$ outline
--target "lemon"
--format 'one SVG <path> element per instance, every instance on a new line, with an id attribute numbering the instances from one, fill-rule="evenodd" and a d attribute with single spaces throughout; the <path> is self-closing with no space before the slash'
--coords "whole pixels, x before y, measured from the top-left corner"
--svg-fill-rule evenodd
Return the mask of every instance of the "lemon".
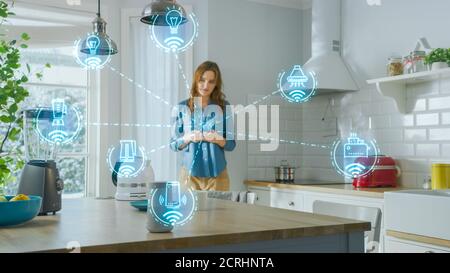
<path id="1" fill-rule="evenodd" d="M 1 195 L 0 196 L 0 202 L 8 202 L 8 201 L 5 196 Z"/>
<path id="2" fill-rule="evenodd" d="M 17 195 L 10 200 L 11 201 L 17 201 L 30 200 L 30 199 L 27 195 L 21 194 L 19 194 Z"/>

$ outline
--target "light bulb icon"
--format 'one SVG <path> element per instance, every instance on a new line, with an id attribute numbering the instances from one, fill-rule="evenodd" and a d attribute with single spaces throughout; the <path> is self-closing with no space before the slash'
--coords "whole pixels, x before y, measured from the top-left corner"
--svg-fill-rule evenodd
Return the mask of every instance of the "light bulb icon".
<path id="1" fill-rule="evenodd" d="M 99 37 L 95 35 L 92 35 L 88 37 L 86 41 L 86 46 L 87 46 L 89 50 L 89 54 L 92 55 L 96 55 L 98 49 L 100 45 L 100 41 Z"/>
<path id="2" fill-rule="evenodd" d="M 181 12 L 177 10 L 170 10 L 166 15 L 166 22 L 170 27 L 170 33 L 173 34 L 178 34 L 178 30 L 179 26 L 182 22 L 183 18 Z"/>

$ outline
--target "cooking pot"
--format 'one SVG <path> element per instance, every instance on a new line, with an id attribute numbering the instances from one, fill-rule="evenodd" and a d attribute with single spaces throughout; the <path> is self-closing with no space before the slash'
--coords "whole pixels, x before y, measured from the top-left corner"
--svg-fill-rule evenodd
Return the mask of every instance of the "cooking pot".
<path id="1" fill-rule="evenodd" d="M 294 182 L 295 178 L 295 169 L 297 168 L 289 166 L 286 161 L 282 161 L 282 163 L 279 167 L 275 167 L 275 176 L 276 182 L 284 183 L 289 182 Z"/>

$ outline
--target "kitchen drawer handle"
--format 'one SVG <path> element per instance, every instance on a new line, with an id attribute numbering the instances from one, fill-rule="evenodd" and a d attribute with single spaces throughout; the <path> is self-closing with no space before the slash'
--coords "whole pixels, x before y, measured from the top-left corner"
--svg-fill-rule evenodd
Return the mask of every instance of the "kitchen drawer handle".
<path id="1" fill-rule="evenodd" d="M 295 204 L 292 200 L 290 203 L 289 201 L 289 206 L 294 206 Z"/>

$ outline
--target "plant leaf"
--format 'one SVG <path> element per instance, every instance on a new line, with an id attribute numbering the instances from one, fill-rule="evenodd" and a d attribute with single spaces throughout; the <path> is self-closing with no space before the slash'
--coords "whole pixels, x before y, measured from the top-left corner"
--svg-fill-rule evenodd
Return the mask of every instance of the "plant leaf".
<path id="1" fill-rule="evenodd" d="M 26 33 L 22 33 L 21 35 L 21 39 L 25 41 L 26 41 L 30 40 L 30 36 Z"/>

